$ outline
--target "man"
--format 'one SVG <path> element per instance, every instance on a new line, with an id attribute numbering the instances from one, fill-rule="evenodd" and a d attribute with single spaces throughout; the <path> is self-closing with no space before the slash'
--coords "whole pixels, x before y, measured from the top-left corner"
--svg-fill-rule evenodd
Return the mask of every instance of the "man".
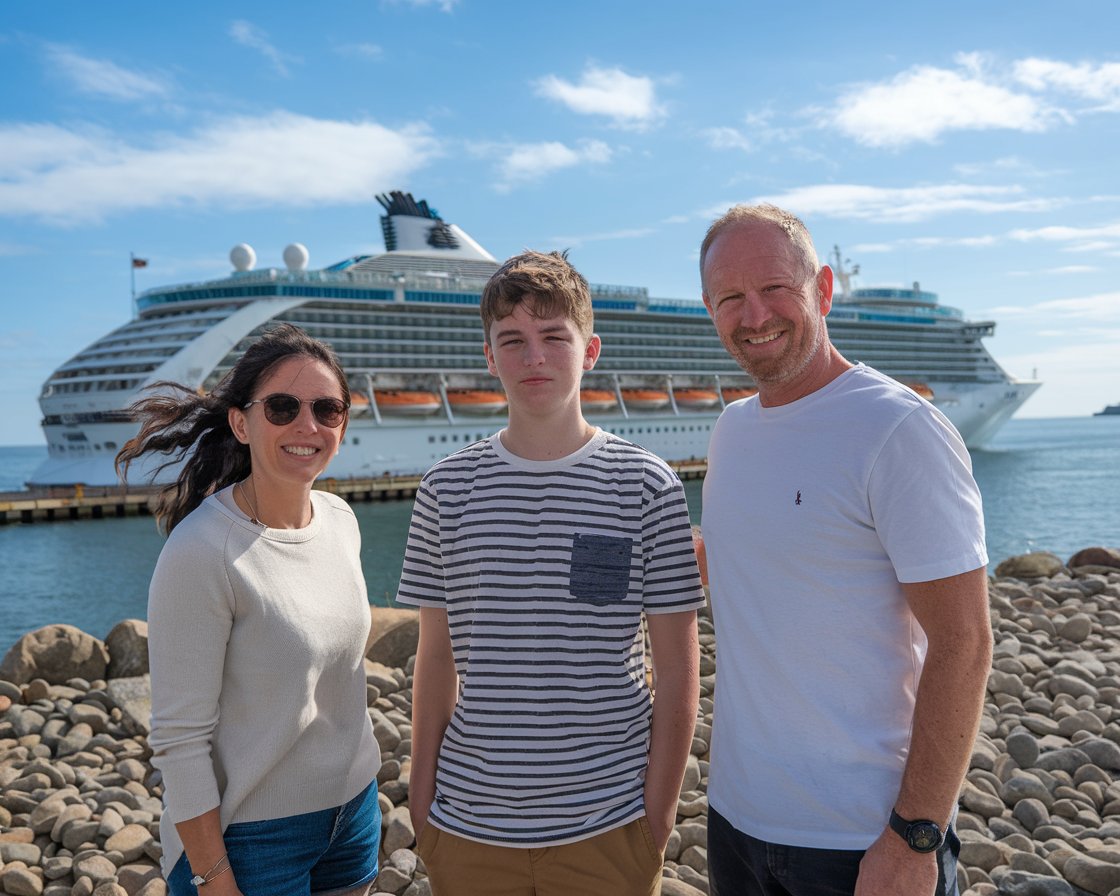
<path id="1" fill-rule="evenodd" d="M 700 261 L 704 300 L 725 348 L 754 380 L 760 393 L 726 408 L 712 435 L 702 519 L 717 636 L 718 662 L 709 790 L 709 871 L 713 896 L 814 896 L 848 892 L 863 896 L 955 894 L 958 841 L 950 825 L 979 722 L 991 653 L 981 501 L 964 444 L 946 417 L 912 391 L 870 368 L 848 362 L 830 342 L 825 321 L 832 301 L 832 271 L 820 265 L 810 236 L 798 218 L 772 206 L 738 206 L 711 225 L 702 244 Z"/>
<path id="2" fill-rule="evenodd" d="M 580 407 L 580 381 L 600 355 L 587 282 L 559 253 L 526 252 L 507 261 L 484 288 L 481 305 L 487 365 L 508 395 L 509 424 L 493 437 L 462 449 L 431 468 L 418 490 L 397 601 L 420 606 L 420 635 L 414 674 L 410 811 L 434 896 L 653 896 L 660 892 L 663 853 L 670 834 L 695 722 L 699 688 L 696 610 L 704 605 L 681 482 L 663 460 L 586 422 Z M 642 618 L 647 622 L 657 685 L 652 706 L 644 672 Z"/>

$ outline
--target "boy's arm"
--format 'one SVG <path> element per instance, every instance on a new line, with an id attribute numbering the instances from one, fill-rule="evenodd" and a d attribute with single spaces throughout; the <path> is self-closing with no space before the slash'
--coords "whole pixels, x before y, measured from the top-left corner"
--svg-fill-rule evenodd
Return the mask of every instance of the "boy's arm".
<path id="1" fill-rule="evenodd" d="M 699 654 L 696 611 L 646 615 L 654 669 L 655 685 L 650 746 L 644 792 L 646 813 L 652 836 L 659 850 L 664 850 L 675 822 L 677 805 L 685 767 L 693 739 L 699 695 Z"/>
<path id="2" fill-rule="evenodd" d="M 450 637 L 446 609 L 421 607 L 419 637 L 413 677 L 412 762 L 409 783 L 409 808 L 414 830 L 418 837 L 427 820 L 435 794 L 435 779 L 438 756 L 446 728 L 450 721 L 457 701 L 458 683 Z"/>

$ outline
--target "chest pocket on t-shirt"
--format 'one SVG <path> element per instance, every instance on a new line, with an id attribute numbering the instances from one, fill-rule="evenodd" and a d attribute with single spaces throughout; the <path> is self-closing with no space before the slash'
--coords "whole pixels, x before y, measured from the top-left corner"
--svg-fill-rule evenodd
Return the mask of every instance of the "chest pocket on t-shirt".
<path id="1" fill-rule="evenodd" d="M 570 570 L 570 594 L 577 599 L 599 605 L 621 602 L 628 596 L 633 540 L 623 537 L 576 533 L 573 537 Z"/>

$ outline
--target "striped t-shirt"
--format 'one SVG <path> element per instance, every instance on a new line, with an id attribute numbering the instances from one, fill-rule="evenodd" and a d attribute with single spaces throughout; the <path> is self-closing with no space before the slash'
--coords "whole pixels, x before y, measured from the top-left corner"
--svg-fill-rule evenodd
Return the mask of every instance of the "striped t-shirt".
<path id="1" fill-rule="evenodd" d="M 628 823 L 644 814 L 643 792 L 652 705 L 644 674 L 642 614 L 695 611 L 704 605 L 683 489 L 672 469 L 647 451 L 600 430 L 578 452 L 556 461 L 530 461 L 511 454 L 496 435 L 461 450 L 436 464 L 425 476 L 416 497 L 397 600 L 402 604 L 446 608 L 460 692 L 440 750 L 430 820 L 439 828 L 470 839 L 512 846 L 543 846 L 573 842 Z"/>

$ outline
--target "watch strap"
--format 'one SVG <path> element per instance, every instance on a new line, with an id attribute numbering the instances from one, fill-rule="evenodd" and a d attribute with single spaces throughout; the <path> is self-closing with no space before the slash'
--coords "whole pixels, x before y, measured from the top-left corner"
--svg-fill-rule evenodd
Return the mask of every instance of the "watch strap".
<path id="1" fill-rule="evenodd" d="M 893 807 L 889 817 L 889 827 L 903 839 L 912 850 L 922 853 L 932 852 L 941 847 L 945 839 L 945 833 L 936 822 L 927 819 L 909 820 L 902 818 Z"/>

